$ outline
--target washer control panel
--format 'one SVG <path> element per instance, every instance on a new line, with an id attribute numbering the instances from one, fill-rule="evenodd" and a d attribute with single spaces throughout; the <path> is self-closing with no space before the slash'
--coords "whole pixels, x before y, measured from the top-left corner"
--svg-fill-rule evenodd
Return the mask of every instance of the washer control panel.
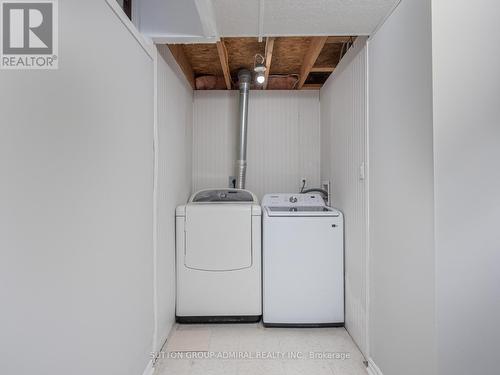
<path id="1" fill-rule="evenodd" d="M 281 193 L 279 194 L 268 194 L 263 197 L 262 202 L 262 206 L 268 206 L 272 207 L 275 206 L 282 207 L 305 206 L 325 206 L 325 203 L 323 199 L 320 194 L 316 193 L 306 194 L 299 194 Z"/>

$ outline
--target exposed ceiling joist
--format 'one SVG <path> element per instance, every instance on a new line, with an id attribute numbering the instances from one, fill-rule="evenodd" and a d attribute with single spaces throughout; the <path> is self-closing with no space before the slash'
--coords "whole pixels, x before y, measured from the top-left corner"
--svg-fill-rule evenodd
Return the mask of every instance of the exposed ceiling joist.
<path id="1" fill-rule="evenodd" d="M 310 71 L 312 73 L 330 73 L 334 71 L 335 67 L 334 66 L 331 66 L 327 67 L 312 67 Z"/>
<path id="2" fill-rule="evenodd" d="M 355 41 L 353 40 L 357 38 L 356 37 L 348 36 L 329 36 L 327 39 L 326 43 L 328 44 L 335 43 L 345 43 Z"/>
<path id="3" fill-rule="evenodd" d="M 311 41 L 308 51 L 304 57 L 300 72 L 300 77 L 298 82 L 297 89 L 301 89 L 303 86 L 309 74 L 326 42 L 328 38 L 326 35 L 322 37 L 314 37 Z"/>
<path id="4" fill-rule="evenodd" d="M 266 40 L 265 62 L 266 67 L 265 76 L 265 82 L 263 88 L 263 89 L 267 89 L 268 82 L 269 80 L 269 76 L 271 65 L 273 51 L 275 38 L 273 37 L 268 37 Z"/>
<path id="5" fill-rule="evenodd" d="M 227 50 L 224 44 L 223 40 L 217 42 L 217 49 L 225 81 L 227 89 L 230 90 L 232 89 L 231 77 L 228 60 L 228 55 Z"/>
<path id="6" fill-rule="evenodd" d="M 220 89 L 232 89 L 239 69 L 253 70 L 255 62 L 255 56 L 260 55 L 266 68 L 265 75 L 265 81 L 263 85 L 252 84 L 253 89 L 281 90 L 302 89 L 317 89 L 325 82 L 336 67 L 342 55 L 352 44 L 356 37 L 333 37 L 329 36 L 315 37 L 308 36 L 302 37 L 267 37 L 264 42 L 258 42 L 258 37 L 249 37 L 223 38 L 217 43 L 207 43 L 176 45 L 170 45 L 170 49 L 190 84 L 201 90 Z"/>
<path id="7" fill-rule="evenodd" d="M 322 84 L 304 84 L 301 89 L 304 90 L 318 90 L 324 85 Z"/>
<path id="8" fill-rule="evenodd" d="M 188 82 L 194 90 L 196 89 L 194 72 L 190 63 L 185 53 L 182 45 L 168 45 L 170 51 L 177 62 L 177 63 L 183 72 Z"/>

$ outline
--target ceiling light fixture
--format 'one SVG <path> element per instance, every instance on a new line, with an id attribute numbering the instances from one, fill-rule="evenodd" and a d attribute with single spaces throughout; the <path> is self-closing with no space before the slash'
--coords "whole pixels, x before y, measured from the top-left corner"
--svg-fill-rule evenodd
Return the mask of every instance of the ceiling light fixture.
<path id="1" fill-rule="evenodd" d="M 254 65 L 255 79 L 257 84 L 262 85 L 265 81 L 265 76 L 266 66 L 264 65 L 265 59 L 262 55 L 258 54 L 256 54 L 254 58 Z M 256 61 L 260 58 L 260 62 Z"/>

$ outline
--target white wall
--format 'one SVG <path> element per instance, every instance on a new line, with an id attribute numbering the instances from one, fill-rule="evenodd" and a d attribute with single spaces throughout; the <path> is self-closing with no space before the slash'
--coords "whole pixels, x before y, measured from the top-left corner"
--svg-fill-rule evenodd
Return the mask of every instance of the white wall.
<path id="1" fill-rule="evenodd" d="M 315 91 L 265 91 L 253 90 L 250 93 L 249 108 L 247 188 L 255 193 L 261 198 L 265 193 L 282 192 L 296 192 L 300 189 L 302 176 L 307 179 L 309 187 L 319 187 L 320 154 L 319 147 L 319 94 Z M 238 136 L 238 91 L 196 91 L 194 97 L 193 142 L 193 190 L 205 188 L 228 187 L 228 177 L 235 174 L 236 147 Z"/>
<path id="2" fill-rule="evenodd" d="M 65 1 L 60 7 L 60 69 L 53 71 L 0 71 L 0 98 L 1 114 L 0 133 L 0 301 L 0 374 L 141 374 L 147 364 L 152 347 L 153 317 L 152 201 L 153 177 L 153 60 L 138 43 L 104 1 Z"/>
<path id="3" fill-rule="evenodd" d="M 403 0 L 369 42 L 369 107 L 370 261 L 370 355 L 384 375 L 436 374 L 434 300 L 433 152 L 431 45 L 431 0 Z"/>
<path id="4" fill-rule="evenodd" d="M 346 328 L 366 356 L 367 352 L 367 295 L 366 291 L 367 279 L 366 275 L 367 271 L 367 186 L 366 181 L 360 173 L 366 164 L 366 116 L 367 110 L 366 91 L 367 87 L 366 38 L 359 38 L 345 56 L 320 91 L 321 125 L 321 180 L 331 180 L 332 194 L 332 205 L 343 211 L 345 223 L 345 278 Z"/>
<path id="5" fill-rule="evenodd" d="M 436 272 L 438 359 L 439 375 L 498 374 L 498 354 L 500 331 L 498 320 L 500 313 L 500 271 L 500 237 L 498 227 L 500 220 L 500 172 L 497 164 L 500 159 L 500 24 L 498 20 L 500 4 L 493 0 L 467 1 L 435 0 L 432 7 L 433 45 L 434 124 L 436 227 Z"/>
<path id="6" fill-rule="evenodd" d="M 158 129 L 159 136 L 158 153 L 158 186 L 157 190 L 158 224 L 158 238 L 156 254 L 157 290 L 157 335 L 155 349 L 159 350 L 166 338 L 175 320 L 175 207 L 186 202 L 191 192 L 192 172 L 191 163 L 192 139 L 193 91 L 186 82 L 184 76 L 170 53 L 168 47 L 162 45 L 157 47 L 159 52 L 157 61 Z"/>

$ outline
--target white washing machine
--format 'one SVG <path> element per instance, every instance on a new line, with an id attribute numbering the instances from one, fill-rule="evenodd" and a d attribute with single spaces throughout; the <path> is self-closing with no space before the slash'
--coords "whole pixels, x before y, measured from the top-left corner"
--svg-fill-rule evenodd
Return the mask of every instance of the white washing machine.
<path id="1" fill-rule="evenodd" d="M 209 322 L 252 322 L 259 321 L 262 315 L 261 280 L 261 208 L 255 195 L 246 190 L 228 189 L 198 191 L 192 196 L 187 204 L 178 207 L 176 211 L 176 275 L 177 279 L 176 320 L 182 323 Z"/>
<path id="2" fill-rule="evenodd" d="M 262 200 L 263 216 L 263 323 L 267 326 L 342 326 L 344 322 L 344 239 L 343 216 L 340 211 L 326 206 L 321 196 L 317 194 L 268 194 Z"/>

